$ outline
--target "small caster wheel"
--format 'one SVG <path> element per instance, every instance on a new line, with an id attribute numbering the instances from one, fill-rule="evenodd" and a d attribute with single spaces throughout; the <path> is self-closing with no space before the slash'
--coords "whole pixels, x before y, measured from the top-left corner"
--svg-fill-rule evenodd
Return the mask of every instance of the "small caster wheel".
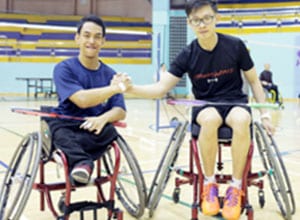
<path id="1" fill-rule="evenodd" d="M 65 207 L 65 195 L 63 194 L 60 198 L 58 202 L 58 208 L 61 213 L 64 213 Z"/>
<path id="2" fill-rule="evenodd" d="M 172 126 L 176 126 L 177 125 L 179 121 L 177 117 L 173 117 L 172 119 L 171 117 L 170 124 Z"/>
<path id="3" fill-rule="evenodd" d="M 174 203 L 178 203 L 180 199 L 180 188 L 176 187 L 174 190 L 173 195 L 173 199 Z"/>
<path id="4" fill-rule="evenodd" d="M 260 208 L 263 208 L 265 204 L 265 198 L 264 191 L 263 190 L 259 190 L 258 193 L 259 202 Z"/>

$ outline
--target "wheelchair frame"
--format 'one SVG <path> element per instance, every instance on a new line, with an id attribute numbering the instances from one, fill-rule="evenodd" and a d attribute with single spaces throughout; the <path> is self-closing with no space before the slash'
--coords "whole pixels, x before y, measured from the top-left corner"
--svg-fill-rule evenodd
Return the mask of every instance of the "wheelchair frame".
<path id="1" fill-rule="evenodd" d="M 97 161 L 97 176 L 94 180 L 94 184 L 97 188 L 97 202 L 91 202 L 87 201 L 83 202 L 71 203 L 71 192 L 82 186 L 73 186 L 70 181 L 66 157 L 63 152 L 57 150 L 55 152 L 63 163 L 66 182 L 58 183 L 46 183 L 44 175 L 45 164 L 49 161 L 56 162 L 48 145 L 52 143 L 48 131 L 42 131 L 42 133 L 36 132 L 26 135 L 17 148 L 6 172 L 4 181 L 0 189 L 0 219 L 19 219 L 26 205 L 28 199 L 32 190 L 30 189 L 35 189 L 40 191 L 40 206 L 41 210 L 45 210 L 45 197 L 47 200 L 48 206 L 50 210 L 57 219 L 62 219 L 67 220 L 73 211 L 80 211 L 80 219 L 84 219 L 84 210 L 94 210 L 94 219 L 97 219 L 96 209 L 104 207 L 108 209 L 108 219 L 115 218 L 113 219 L 123 220 L 123 214 L 121 210 L 115 207 L 115 201 L 114 194 L 116 193 L 117 197 L 129 214 L 137 218 L 143 215 L 146 204 L 146 185 L 141 171 L 135 156 L 130 148 L 121 136 L 111 143 L 108 149 L 113 149 L 114 153 L 109 150 Z M 50 192 L 65 189 L 65 192 L 59 201 L 58 205 L 62 215 L 59 214 L 54 207 L 51 197 Z M 110 193 L 106 197 L 101 185 L 110 181 Z M 39 182 L 35 183 L 34 182 L 39 167 L 40 173 Z M 25 171 L 21 170 L 20 164 L 25 165 Z M 15 186 L 16 179 L 21 183 Z M 10 208 L 7 203 L 13 204 Z M 120 157 L 125 158 L 120 162 Z M 28 155 L 26 159 L 23 155 Z"/>
<path id="2" fill-rule="evenodd" d="M 272 192 L 283 217 L 287 220 L 291 220 L 292 216 L 295 212 L 295 202 L 289 178 L 276 143 L 272 136 L 267 134 L 259 123 L 253 123 L 255 140 L 264 166 L 264 170 L 256 172 L 252 172 L 251 165 L 254 146 L 254 142 L 252 137 L 243 176 L 242 189 L 246 195 L 242 197 L 242 213 L 245 209 L 249 220 L 254 220 L 254 212 L 248 197 L 248 186 L 254 186 L 258 187 L 259 204 L 262 209 L 265 204 L 265 200 L 263 191 L 264 185 L 263 176 L 267 175 L 269 180 Z M 175 187 L 172 198 L 175 203 L 180 202 L 180 186 L 184 184 L 192 185 L 193 189 L 193 200 L 191 208 L 191 220 L 198 220 L 198 212 L 200 209 L 202 189 L 204 178 L 201 165 L 197 142 L 196 138 L 192 137 L 190 141 L 189 170 L 178 169 L 174 168 L 170 169 L 171 165 L 166 167 L 164 164 L 175 164 L 180 146 L 182 141 L 175 141 L 173 137 L 184 138 L 187 129 L 181 129 L 179 133 L 176 128 L 171 138 L 175 144 L 171 147 L 167 146 L 166 151 L 162 157 L 153 181 L 151 186 L 161 186 L 162 188 L 156 187 L 148 196 L 148 206 L 150 209 L 150 217 L 152 216 L 159 202 L 159 197 L 156 195 L 161 195 L 169 179 L 171 171 L 174 170 L 181 177 L 176 177 L 175 182 Z M 221 171 L 223 168 L 223 162 L 221 161 L 222 149 L 221 145 L 230 145 L 232 141 L 222 140 L 219 144 L 217 170 Z M 216 174 L 216 178 L 217 182 L 223 184 L 228 183 L 231 179 L 231 175 L 221 174 Z M 149 199 L 153 197 L 158 199 L 154 202 Z M 223 197 L 219 197 L 222 206 Z"/>

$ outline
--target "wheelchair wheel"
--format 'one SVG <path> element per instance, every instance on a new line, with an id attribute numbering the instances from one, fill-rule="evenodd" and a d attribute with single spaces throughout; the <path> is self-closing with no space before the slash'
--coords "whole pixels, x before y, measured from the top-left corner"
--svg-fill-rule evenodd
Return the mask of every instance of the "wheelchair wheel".
<path id="1" fill-rule="evenodd" d="M 147 200 L 147 206 L 149 210 L 149 217 L 152 217 L 157 206 L 161 198 L 163 192 L 165 188 L 170 177 L 171 172 L 174 165 L 177 159 L 180 147 L 181 146 L 185 136 L 188 124 L 188 120 L 182 124 L 180 121 L 171 136 L 171 137 L 163 155 L 156 171 L 154 178 L 152 182 Z"/>
<path id="2" fill-rule="evenodd" d="M 285 219 L 290 220 L 292 215 L 295 211 L 295 203 L 294 198 L 291 187 L 290 181 L 277 146 L 272 136 L 266 134 L 262 127 L 259 123 L 255 122 L 255 137 L 258 148 L 264 167 L 266 170 L 272 191 L 279 208 L 281 212 Z"/>
<path id="3" fill-rule="evenodd" d="M 22 140 L 14 153 L 13 157 L 7 169 L 0 191 L 0 219 L 4 219 L 8 220 L 13 219 L 19 219 L 24 209 L 29 196 L 32 189 L 33 182 L 35 178 L 37 172 L 40 159 L 41 151 L 41 138 L 39 133 L 32 133 L 25 136 Z"/>
<path id="4" fill-rule="evenodd" d="M 145 208 L 146 204 L 146 187 L 142 172 L 140 168 L 136 158 L 134 154 L 123 138 L 119 136 L 116 141 L 116 142 L 119 147 L 121 155 L 121 160 L 120 169 L 117 180 L 116 187 L 116 193 L 119 200 L 127 211 L 131 215 L 137 218 L 141 217 L 144 213 Z M 108 173 L 112 173 L 113 168 L 114 164 L 114 159 L 112 153 L 107 152 L 103 158 L 105 168 Z"/>

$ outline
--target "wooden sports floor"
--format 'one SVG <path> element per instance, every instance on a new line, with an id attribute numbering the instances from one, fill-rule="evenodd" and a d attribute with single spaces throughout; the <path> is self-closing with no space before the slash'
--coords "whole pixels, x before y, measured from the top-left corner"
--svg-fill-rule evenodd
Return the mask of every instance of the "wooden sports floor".
<path id="1" fill-rule="evenodd" d="M 173 128 L 164 128 L 156 132 L 154 128 L 156 124 L 156 111 L 157 103 L 155 100 L 127 99 L 128 116 L 126 120 L 127 128 L 119 128 L 120 132 L 130 145 L 137 157 L 145 178 L 147 187 L 149 188 L 162 155 L 170 137 Z M 23 107 L 39 109 L 40 105 L 56 105 L 56 99 L 47 99 L 38 98 L 37 100 L 21 98 L 3 97 L 0 101 L 0 177 L 1 183 L 5 170 L 5 164 L 9 163 L 12 154 L 23 136 L 30 132 L 39 130 L 39 117 L 24 115 L 11 112 L 11 107 Z M 296 101 L 285 103 L 285 108 L 281 110 L 272 110 L 273 121 L 276 126 L 276 132 L 274 137 L 279 148 L 290 178 L 296 203 L 296 212 L 292 219 L 300 219 L 300 189 L 298 186 L 300 182 L 300 103 Z M 192 195 L 191 186 L 187 185 L 182 186 L 181 193 L 181 204 L 174 204 L 171 198 L 174 187 L 174 179 L 177 175 L 173 173 L 163 194 L 159 204 L 152 218 L 154 220 L 186 220 L 191 219 L 191 212 L 190 205 L 192 201 Z M 280 214 L 279 209 L 271 191 L 267 178 L 264 176 L 265 184 L 265 195 L 266 203 L 263 209 L 259 207 L 257 187 L 250 187 L 250 201 L 254 209 L 254 219 L 267 219 L 278 220 L 283 219 Z M 39 195 L 37 191 L 32 191 L 21 219 L 26 220 L 49 220 L 54 218 L 48 209 L 43 212 L 39 211 Z M 180 120 L 184 120 L 184 117 L 189 118 L 189 109 L 183 106 L 168 106 L 163 100 L 160 104 L 159 126 L 168 125 L 172 118 L 176 117 Z M 187 133 L 175 166 L 184 167 L 188 167 L 189 139 L 189 133 Z M 256 149 L 253 158 L 252 169 L 254 170 L 262 168 L 262 162 Z M 223 156 L 225 164 L 230 170 L 231 162 L 229 153 L 225 153 Z M 88 197 L 90 192 L 88 187 L 79 192 L 81 198 Z M 100 211 L 98 219 L 107 219 L 106 212 Z M 143 220 L 150 219 L 147 208 L 144 215 L 139 219 Z M 124 220 L 130 220 L 134 219 L 124 211 Z M 217 219 L 212 217 L 206 217 L 199 213 L 198 219 Z M 254 120 L 258 119 L 258 111 L 254 110 Z M 79 215 L 75 214 L 69 219 L 79 219 Z M 55 169 L 46 175 L 55 175 L 56 171 Z M 85 219 L 92 220 L 88 212 Z M 244 213 L 240 219 L 247 219 Z M 124 208 L 118 203 L 117 205 L 124 210 Z M 54 204 L 58 203 L 54 200 Z"/>

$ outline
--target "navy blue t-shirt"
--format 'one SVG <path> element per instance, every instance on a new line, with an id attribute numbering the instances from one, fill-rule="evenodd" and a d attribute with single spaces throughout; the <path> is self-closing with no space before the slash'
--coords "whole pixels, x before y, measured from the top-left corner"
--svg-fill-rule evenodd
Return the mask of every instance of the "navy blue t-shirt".
<path id="1" fill-rule="evenodd" d="M 78 107 L 68 99 L 71 95 L 80 90 L 95 88 L 99 88 L 104 87 L 110 85 L 110 82 L 116 72 L 111 68 L 105 64 L 101 62 L 100 68 L 97 70 L 91 70 L 86 68 L 80 63 L 78 58 L 76 57 L 64 60 L 55 66 L 53 76 L 58 96 L 59 103 L 58 107 L 54 109 L 55 112 L 61 114 L 82 117 L 97 116 L 115 107 L 120 107 L 126 110 L 124 98 L 123 94 L 117 94 L 108 99 L 106 102 L 93 107 L 83 109 Z"/>
<path id="2" fill-rule="evenodd" d="M 170 67 L 169 72 L 178 77 L 182 77 L 187 72 L 192 84 L 192 91 L 196 99 L 211 101 L 232 101 L 247 102 L 247 95 L 242 92 L 243 83 L 241 70 L 248 71 L 254 66 L 253 62 L 245 45 L 241 39 L 232 36 L 220 34 L 218 32 L 218 43 L 212 51 L 207 51 L 202 48 L 201 47 L 196 39 L 192 41 L 189 45 L 182 50 L 171 64 Z"/>

